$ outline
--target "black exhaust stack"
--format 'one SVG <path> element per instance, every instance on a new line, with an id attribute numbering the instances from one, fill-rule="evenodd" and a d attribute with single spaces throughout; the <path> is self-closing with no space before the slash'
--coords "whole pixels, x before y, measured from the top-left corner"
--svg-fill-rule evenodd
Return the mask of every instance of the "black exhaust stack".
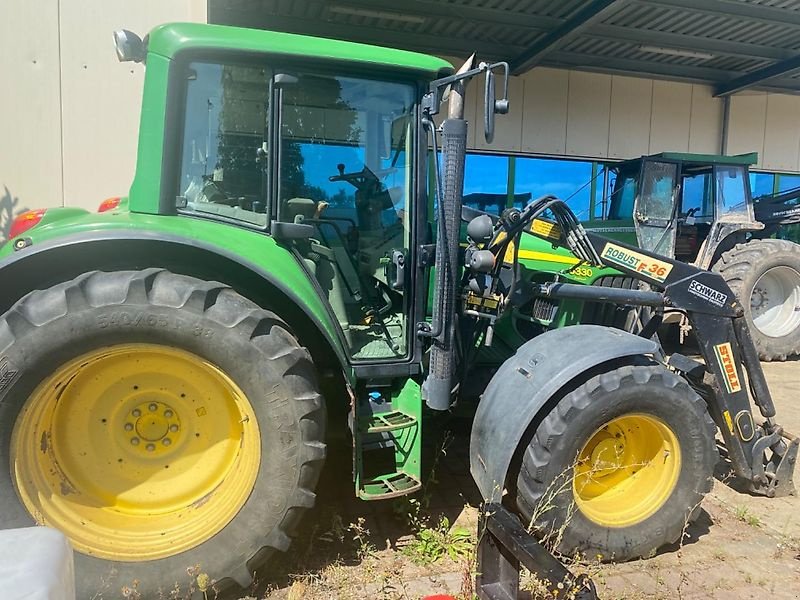
<path id="1" fill-rule="evenodd" d="M 442 146 L 443 176 L 440 210 L 437 231 L 436 264 L 436 284 L 433 322 L 442 328 L 434 338 L 430 353 L 429 371 L 422 387 L 422 395 L 429 407 L 435 410 L 449 410 L 454 376 L 457 365 L 455 337 L 457 315 L 456 306 L 458 291 L 457 287 L 459 270 L 459 242 L 467 133 L 467 123 L 464 119 L 464 92 L 467 80 L 456 80 L 450 85 L 448 117 L 442 125 Z M 459 69 L 460 74 L 472 69 L 473 56 Z"/>

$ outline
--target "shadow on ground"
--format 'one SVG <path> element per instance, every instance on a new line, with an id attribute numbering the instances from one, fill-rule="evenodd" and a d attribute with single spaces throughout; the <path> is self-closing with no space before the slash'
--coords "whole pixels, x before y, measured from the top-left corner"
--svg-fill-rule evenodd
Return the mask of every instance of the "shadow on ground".
<path id="1" fill-rule="evenodd" d="M 433 525 L 443 518 L 454 524 L 467 506 L 480 507 L 481 498 L 469 472 L 468 448 L 471 419 L 445 415 L 426 415 L 425 442 L 423 446 L 423 489 L 411 496 L 381 501 L 363 501 L 356 498 L 352 478 L 352 460 L 349 439 L 329 441 L 329 455 L 317 489 L 318 495 L 316 506 L 305 517 L 296 540 L 289 551 L 272 564 L 270 578 L 260 580 L 252 593 L 263 594 L 265 590 L 287 587 L 299 575 L 315 577 L 331 565 L 355 566 L 361 563 L 366 547 L 378 550 L 402 550 L 415 531 L 414 519 L 423 518 Z M 418 501 L 421 509 L 416 509 L 412 500 Z"/>

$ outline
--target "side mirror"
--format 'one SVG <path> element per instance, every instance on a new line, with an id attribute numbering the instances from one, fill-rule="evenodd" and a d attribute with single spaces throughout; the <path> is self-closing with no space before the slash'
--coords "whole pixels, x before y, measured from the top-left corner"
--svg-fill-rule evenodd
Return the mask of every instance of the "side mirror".
<path id="1" fill-rule="evenodd" d="M 484 129 L 485 139 L 487 143 L 492 143 L 494 136 L 496 114 L 507 114 L 509 107 L 508 96 L 508 67 L 506 63 L 497 63 L 491 66 L 486 70 L 485 81 L 484 114 Z M 496 99 L 495 83 L 495 75 L 492 69 L 497 66 L 504 66 L 504 84 L 503 97 L 499 100 Z"/>
<path id="2" fill-rule="evenodd" d="M 120 62 L 135 62 L 139 63 L 144 61 L 146 55 L 145 44 L 139 36 L 128 30 L 121 29 L 113 32 L 113 36 L 117 57 Z"/>

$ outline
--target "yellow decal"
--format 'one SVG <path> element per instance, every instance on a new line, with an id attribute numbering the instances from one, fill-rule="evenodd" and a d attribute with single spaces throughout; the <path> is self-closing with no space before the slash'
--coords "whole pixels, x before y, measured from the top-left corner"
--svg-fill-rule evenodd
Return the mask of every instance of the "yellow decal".
<path id="1" fill-rule="evenodd" d="M 561 232 L 560 228 L 557 224 L 538 219 L 534 219 L 531 224 L 530 228 L 530 232 L 538 236 L 554 240 L 561 240 Z"/>
<path id="2" fill-rule="evenodd" d="M 615 264 L 637 272 L 648 278 L 652 279 L 658 282 L 663 283 L 673 268 L 672 264 L 642 254 L 617 245 L 612 243 L 607 243 L 602 251 L 601 258 L 605 259 Z"/>
<path id="3" fill-rule="evenodd" d="M 566 272 L 576 278 L 583 279 L 590 278 L 593 274 L 593 269 L 589 267 L 580 265 L 577 265 Z"/>
<path id="4" fill-rule="evenodd" d="M 508 264 L 509 265 L 513 264 L 514 258 L 515 249 L 516 245 L 514 241 L 511 241 L 508 245 L 505 253 L 503 259 L 504 264 Z"/>
<path id="5" fill-rule="evenodd" d="M 727 425 L 731 434 L 734 434 L 734 425 L 729 411 L 725 410 L 723 413 L 724 418 Z"/>
<path id="6" fill-rule="evenodd" d="M 741 391 L 742 387 L 739 378 L 733 354 L 732 348 L 730 343 L 727 342 L 713 346 L 715 353 L 720 366 L 723 372 L 725 384 L 728 392 L 733 393 Z"/>
<path id="7" fill-rule="evenodd" d="M 571 256 L 564 256 L 556 254 L 529 250 L 523 250 L 521 249 L 519 253 L 519 259 L 536 260 L 575 265 L 581 262 L 578 258 Z"/>

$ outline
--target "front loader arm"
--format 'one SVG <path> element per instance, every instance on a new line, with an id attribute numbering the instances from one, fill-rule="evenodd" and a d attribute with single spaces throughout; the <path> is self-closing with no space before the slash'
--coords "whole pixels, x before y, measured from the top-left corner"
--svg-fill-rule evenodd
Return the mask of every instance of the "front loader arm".
<path id="1" fill-rule="evenodd" d="M 720 275 L 619 242 L 586 232 L 585 238 L 595 251 L 601 265 L 612 267 L 649 284 L 658 291 L 630 290 L 605 290 L 591 286 L 551 283 L 538 286 L 533 294 L 557 298 L 578 297 L 599 301 L 655 306 L 686 313 L 696 335 L 705 366 L 679 355 L 669 361 L 672 366 L 685 372 L 704 393 L 711 414 L 723 435 L 730 460 L 737 475 L 749 481 L 752 491 L 771 496 L 787 495 L 794 492 L 792 474 L 800 440 L 785 433 L 775 421 L 776 410 L 746 322 L 741 304 Z M 750 394 L 764 421 L 756 425 L 751 411 Z M 698 373 L 707 373 L 705 386 Z"/>

